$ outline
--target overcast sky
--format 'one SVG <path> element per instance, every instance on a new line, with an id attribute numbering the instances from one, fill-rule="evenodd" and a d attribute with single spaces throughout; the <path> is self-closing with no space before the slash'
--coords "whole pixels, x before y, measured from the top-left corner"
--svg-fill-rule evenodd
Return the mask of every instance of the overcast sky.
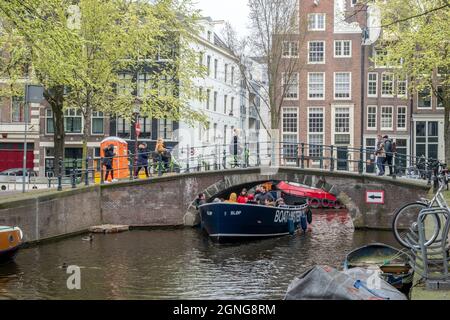
<path id="1" fill-rule="evenodd" d="M 247 5 L 247 0 L 193 0 L 194 3 L 197 3 L 197 7 L 202 10 L 204 16 L 210 16 L 214 20 L 224 20 L 230 22 L 233 26 L 236 31 L 242 36 L 248 34 L 247 26 L 248 24 L 248 17 L 249 11 Z"/>

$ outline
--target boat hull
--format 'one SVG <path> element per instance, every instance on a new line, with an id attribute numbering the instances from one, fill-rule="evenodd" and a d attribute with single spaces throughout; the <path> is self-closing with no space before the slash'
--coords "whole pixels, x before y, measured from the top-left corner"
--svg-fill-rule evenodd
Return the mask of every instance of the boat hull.
<path id="1" fill-rule="evenodd" d="M 280 208 L 246 204 L 216 203 L 200 205 L 201 226 L 213 240 L 220 241 L 227 241 L 247 239 L 267 238 L 284 236 L 295 233 L 302 225 L 302 217 L 305 217 L 307 206 L 292 208 Z"/>
<path id="2" fill-rule="evenodd" d="M 412 287 L 413 275 L 413 270 L 409 262 L 410 260 L 407 254 L 393 247 L 382 244 L 372 244 L 360 248 L 353 251 L 347 255 L 344 266 L 346 270 L 358 267 L 367 267 L 376 266 L 381 270 L 384 280 L 407 295 Z"/>
<path id="3" fill-rule="evenodd" d="M 0 227 L 0 264 L 9 262 L 14 259 L 16 255 L 22 244 L 22 240 L 23 236 L 22 231 L 18 228 Z"/>

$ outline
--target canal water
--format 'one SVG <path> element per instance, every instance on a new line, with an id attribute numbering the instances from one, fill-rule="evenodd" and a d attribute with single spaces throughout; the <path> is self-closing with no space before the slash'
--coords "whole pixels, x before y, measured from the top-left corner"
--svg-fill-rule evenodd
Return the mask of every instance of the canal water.
<path id="1" fill-rule="evenodd" d="M 114 235 L 95 235 L 92 242 L 82 241 L 82 236 L 21 250 L 14 264 L 0 266 L 0 299 L 231 299 L 282 299 L 290 282 L 297 276 L 315 265 L 324 264 L 340 268 L 347 253 L 353 249 L 375 241 L 396 245 L 391 232 L 354 231 L 351 219 L 346 212 L 315 214 L 313 226 L 306 234 L 246 243 L 222 245 L 211 242 L 197 229 L 143 230 Z M 68 290 L 67 285 L 68 271 L 61 267 L 65 264 L 79 266 L 81 270 L 81 290 Z"/>

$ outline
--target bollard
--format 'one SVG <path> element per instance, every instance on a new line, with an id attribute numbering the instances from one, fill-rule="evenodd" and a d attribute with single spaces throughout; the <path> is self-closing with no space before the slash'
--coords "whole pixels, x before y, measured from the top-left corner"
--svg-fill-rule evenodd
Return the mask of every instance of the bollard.
<path id="1" fill-rule="evenodd" d="M 60 191 L 62 191 L 62 178 L 63 162 L 61 157 L 60 157 L 58 162 L 59 164 L 58 182 L 58 186 L 57 190 Z"/>
<path id="2" fill-rule="evenodd" d="M 191 151 L 189 147 L 189 144 L 187 147 L 187 163 L 186 172 L 189 173 L 190 171 L 190 155 Z"/>
<path id="3" fill-rule="evenodd" d="M 393 173 L 392 178 L 395 179 L 397 178 L 397 168 L 396 164 L 397 158 L 396 153 L 393 153 L 393 161 L 392 159 L 393 163 L 392 162 L 393 169 Z"/>
<path id="4" fill-rule="evenodd" d="M 84 161 L 86 161 L 85 166 L 86 164 L 85 179 L 85 186 L 89 186 L 89 157 Z"/>
<path id="5" fill-rule="evenodd" d="M 222 164 L 224 169 L 227 169 L 226 164 L 226 151 L 224 147 L 223 154 L 223 162 Z"/>
<path id="6" fill-rule="evenodd" d="M 132 180 L 134 179 L 134 174 L 133 170 L 135 166 L 135 158 L 134 156 L 130 154 L 129 161 L 129 179 Z"/>

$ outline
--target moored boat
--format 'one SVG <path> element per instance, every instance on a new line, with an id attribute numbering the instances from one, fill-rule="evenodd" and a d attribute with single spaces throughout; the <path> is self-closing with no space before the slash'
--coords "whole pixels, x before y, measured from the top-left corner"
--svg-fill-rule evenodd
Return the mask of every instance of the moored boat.
<path id="1" fill-rule="evenodd" d="M 414 272 L 409 262 L 410 260 L 407 253 L 385 244 L 375 243 L 357 249 L 349 253 L 346 258 L 344 265 L 345 270 L 356 268 L 361 268 L 378 267 L 381 271 L 380 275 L 383 279 L 403 293 L 408 294 L 412 286 Z"/>
<path id="2" fill-rule="evenodd" d="M 310 213 L 307 205 L 299 206 L 291 206 L 275 207 L 252 204 L 222 203 L 208 203 L 199 207 L 202 227 L 213 240 L 220 241 L 227 241 L 245 239 L 267 238 L 283 236 L 296 233 L 300 229 L 307 230 L 308 220 L 311 221 L 311 217 L 306 216 Z"/>
<path id="3" fill-rule="evenodd" d="M 19 249 L 22 243 L 23 235 L 22 230 L 17 227 L 12 227 L 0 226 L 0 264 L 8 262 L 13 260 Z"/>

